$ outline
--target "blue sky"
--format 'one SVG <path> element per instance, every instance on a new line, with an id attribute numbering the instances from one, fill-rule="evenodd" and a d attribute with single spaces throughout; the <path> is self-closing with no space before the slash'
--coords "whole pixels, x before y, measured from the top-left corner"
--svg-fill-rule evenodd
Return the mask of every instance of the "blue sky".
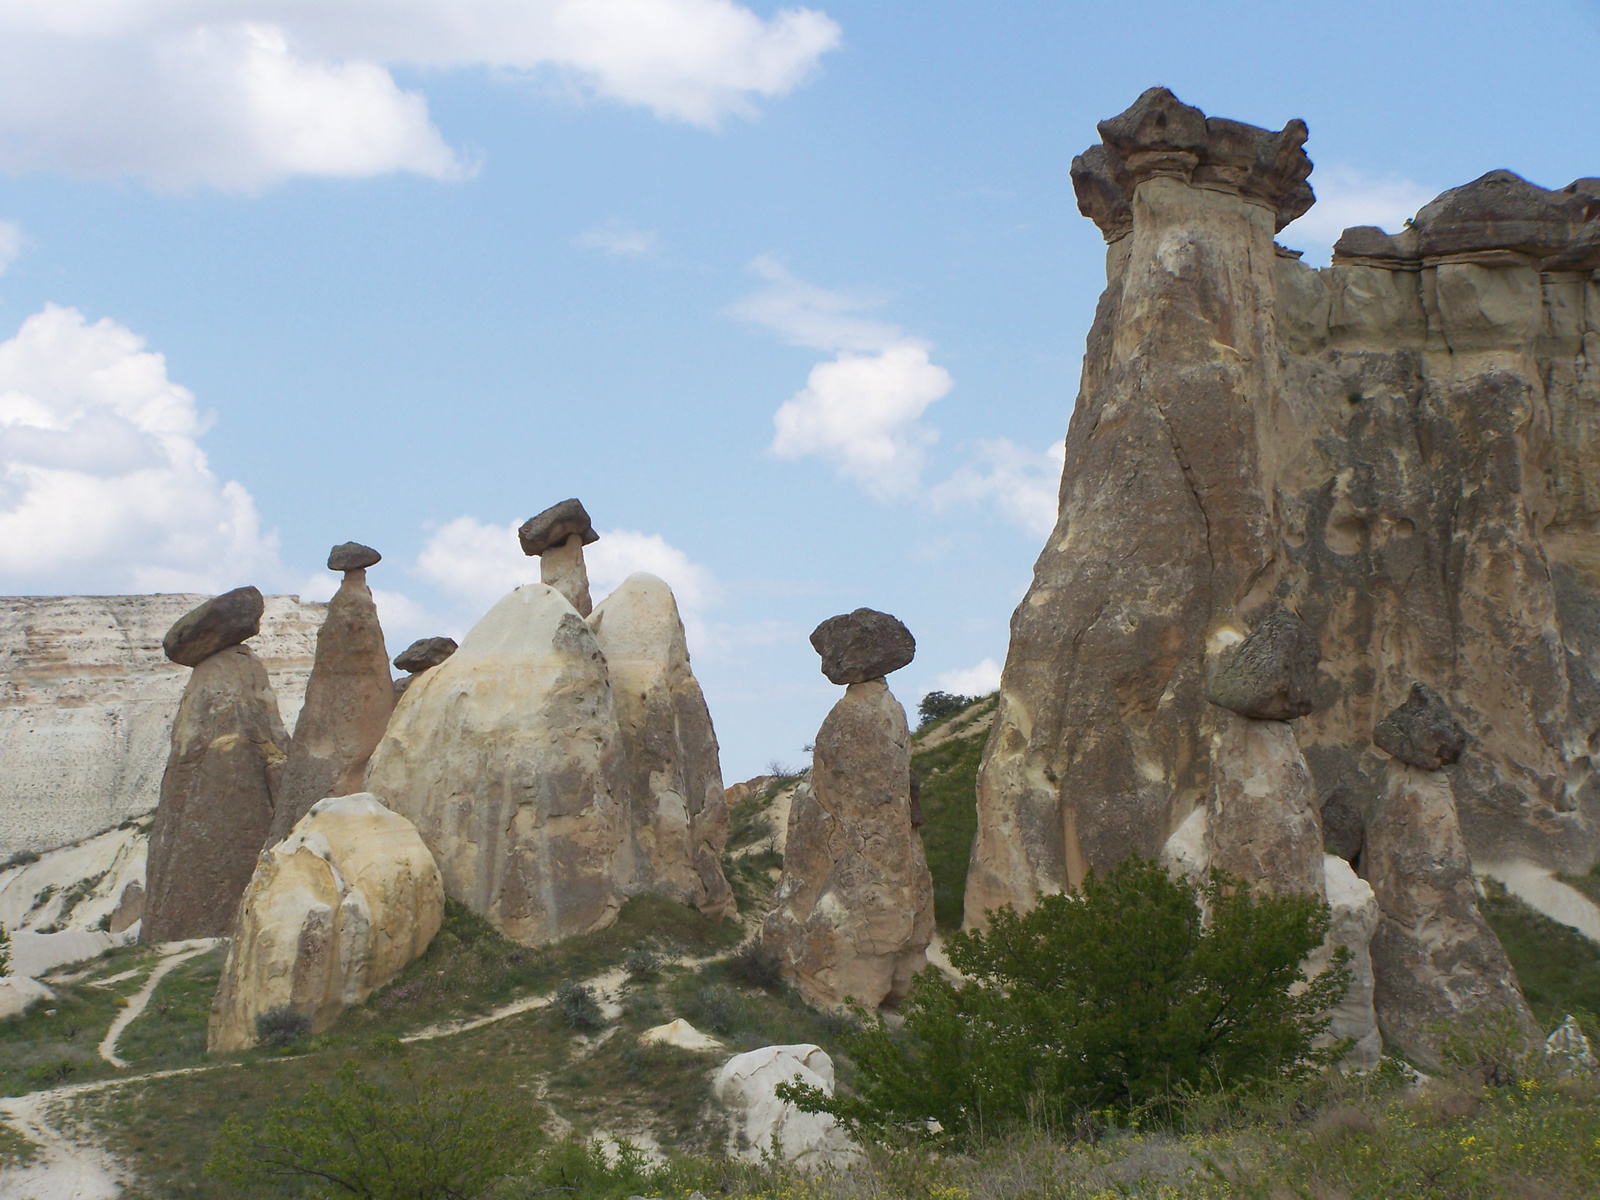
<path id="1" fill-rule="evenodd" d="M 461 632 L 536 563 L 522 559 L 509 527 L 560 498 L 581 496 L 604 534 L 589 560 L 600 591 L 633 569 L 656 570 L 677 589 L 732 781 L 799 754 L 835 697 L 805 639 L 818 620 L 863 604 L 897 613 L 919 638 L 918 660 L 890 682 L 909 707 L 929 687 L 991 687 L 1013 610 L 1049 524 L 1085 335 L 1103 279 L 1103 244 L 1073 203 L 1067 168 L 1105 119 L 1157 82 L 1210 113 L 1272 126 L 1305 118 L 1320 204 L 1279 239 L 1319 261 L 1345 224 L 1397 224 L 1437 192 L 1503 166 L 1551 188 L 1600 171 L 1600 4 L 820 4 L 808 9 L 706 0 L 7 0 L 0 26 L 0 593 L 219 589 L 245 583 L 322 598 L 335 582 L 320 566 L 330 544 L 354 537 L 386 554 L 373 573 L 393 654 L 416 636 Z"/>

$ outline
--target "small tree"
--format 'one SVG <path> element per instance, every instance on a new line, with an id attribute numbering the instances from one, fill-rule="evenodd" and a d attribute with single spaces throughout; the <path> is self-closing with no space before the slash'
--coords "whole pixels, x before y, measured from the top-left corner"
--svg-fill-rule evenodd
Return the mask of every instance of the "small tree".
<path id="1" fill-rule="evenodd" d="M 1036 908 L 1021 915 L 1008 906 L 990 914 L 989 930 L 959 933 L 948 942 L 949 960 L 969 979 L 956 985 L 935 969 L 918 975 L 903 1010 L 904 1030 L 894 1034 L 880 1017 L 843 1042 L 858 1068 L 854 1094 L 832 1097 L 802 1085 L 784 1085 L 779 1093 L 808 1111 L 828 1111 L 858 1129 L 922 1124 L 932 1117 L 951 1132 L 979 1132 L 1031 1120 L 1059 1122 L 1087 1110 L 1132 1110 L 1183 1089 L 1210 1090 L 1269 1076 L 1294 1075 L 1343 1051 L 1311 1049 L 1349 984 L 1348 954 L 1308 984 L 1300 964 L 1322 942 L 1330 921 L 1326 904 L 1308 895 L 1255 898 L 1249 889 L 1215 873 L 1203 890 L 1171 879 L 1161 865 L 1134 857 L 1103 877 L 1089 876 L 1075 895 L 1042 896 Z"/>
<path id="2" fill-rule="evenodd" d="M 975 702 L 976 698 L 934 690 L 924 695 L 919 703 L 919 730 L 954 715 Z"/>
<path id="3" fill-rule="evenodd" d="M 302 1104 L 275 1106 L 261 1127 L 253 1129 L 235 1115 L 225 1123 L 206 1172 L 243 1190 L 263 1180 L 295 1180 L 319 1184 L 323 1193 L 358 1197 L 362 1200 L 473 1200 L 522 1163 L 531 1130 L 519 1119 L 494 1107 L 482 1090 L 447 1094 L 434 1082 L 418 1082 L 405 1064 L 397 1081 L 382 1082 L 363 1076 L 353 1062 L 343 1065 L 332 1088 L 312 1084 Z"/>

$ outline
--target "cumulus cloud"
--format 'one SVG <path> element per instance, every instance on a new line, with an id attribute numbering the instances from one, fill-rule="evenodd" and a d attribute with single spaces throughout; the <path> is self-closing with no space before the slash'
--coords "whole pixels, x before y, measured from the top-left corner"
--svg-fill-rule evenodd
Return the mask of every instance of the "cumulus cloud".
<path id="1" fill-rule="evenodd" d="M 769 448 L 776 457 L 792 459 L 815 455 L 833 463 L 837 472 L 881 500 L 910 496 L 920 488 L 926 449 L 938 439 L 938 432 L 918 420 L 929 405 L 947 395 L 954 385 L 948 370 L 931 362 L 929 343 L 906 336 L 893 325 L 860 314 L 882 302 L 881 298 L 825 289 L 800 281 L 769 256 L 753 262 L 752 270 L 766 281 L 764 286 L 729 307 L 729 315 L 768 327 L 792 344 L 835 352 L 835 358 L 811 368 L 806 387 L 781 405 L 774 415 L 775 437 Z"/>
<path id="2" fill-rule="evenodd" d="M 932 488 L 929 496 L 937 509 L 953 504 L 991 502 L 1004 518 L 1031 535 L 1045 538 L 1055 526 L 1058 506 L 1058 490 L 1064 463 L 1065 439 L 1039 453 L 1004 438 L 979 442 L 974 460 L 958 468 L 949 479 Z"/>
<path id="3" fill-rule="evenodd" d="M 0 7 L 0 166 L 11 171 L 46 169 L 84 175 L 134 175 L 168 188 L 201 185 L 248 191 L 294 175 L 366 176 L 399 170 L 450 180 L 469 172 L 472 164 L 446 144 L 430 118 L 425 97 L 396 84 L 390 68 L 484 69 L 503 80 L 555 83 L 571 94 L 644 107 L 660 118 L 714 129 L 730 116 L 753 117 L 759 100 L 784 95 L 806 81 L 841 35 L 837 24 L 820 11 L 794 7 L 764 18 L 731 0 L 396 0 L 380 5 L 362 0 L 15 0 Z"/>
<path id="4" fill-rule="evenodd" d="M 0 589 L 7 592 L 212 591 L 281 577 L 275 537 L 262 533 L 253 499 L 240 483 L 216 479 L 197 440 L 207 426 L 190 391 L 168 379 L 164 356 L 146 349 L 143 339 L 108 318 L 92 323 L 76 310 L 52 305 L 26 319 L 16 335 L 0 345 Z"/>
<path id="5" fill-rule="evenodd" d="M 987 657 L 972 667 L 944 672 L 936 676 L 936 688 L 953 694 L 971 696 L 984 696 L 999 689 L 1001 677 L 1001 667 L 994 659 Z"/>
<path id="6" fill-rule="evenodd" d="M 657 236 L 655 231 L 641 231 L 613 219 L 601 226 L 585 231 L 576 237 L 575 242 L 580 248 L 596 250 L 617 257 L 643 257 L 654 253 L 657 247 Z"/>
<path id="7" fill-rule="evenodd" d="M 1372 177 L 1346 165 L 1319 166 L 1313 178 L 1317 199 L 1310 211 L 1278 233 L 1279 242 L 1306 250 L 1308 261 L 1321 265 L 1331 258 L 1331 248 L 1345 228 L 1370 224 L 1397 233 L 1411 217 L 1440 191 L 1398 176 Z"/>
<path id="8" fill-rule="evenodd" d="M 24 241 L 20 225 L 13 221 L 0 221 L 0 275 L 4 275 L 13 264 L 22 251 Z"/>

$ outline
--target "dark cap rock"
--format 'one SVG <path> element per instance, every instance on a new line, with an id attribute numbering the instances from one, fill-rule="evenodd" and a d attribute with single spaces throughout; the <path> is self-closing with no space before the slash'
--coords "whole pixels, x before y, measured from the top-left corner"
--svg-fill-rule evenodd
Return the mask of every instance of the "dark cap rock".
<path id="1" fill-rule="evenodd" d="M 1583 223 L 1589 199 L 1576 193 L 1550 192 L 1506 170 L 1493 170 L 1467 184 L 1442 193 L 1418 212 L 1413 222 L 1420 250 L 1426 257 L 1507 249 L 1541 258 L 1561 252 Z"/>
<path id="2" fill-rule="evenodd" d="M 548 549 L 565 544 L 571 535 L 580 534 L 583 545 L 589 545 L 598 540 L 599 535 L 594 531 L 590 518 L 581 502 L 575 497 L 558 503 L 526 521 L 519 529 L 519 539 L 524 553 L 530 556 L 542 555 Z"/>
<path id="3" fill-rule="evenodd" d="M 1374 727 L 1373 742 L 1380 749 L 1409 765 L 1427 770 L 1435 770 L 1458 761 L 1466 743 L 1466 733 L 1439 695 L 1424 684 L 1415 682 L 1407 699 Z"/>
<path id="4" fill-rule="evenodd" d="M 179 619 L 163 637 L 163 650 L 170 660 L 185 666 L 194 667 L 221 650 L 240 644 L 258 633 L 264 610 L 264 598 L 258 588 L 248 586 L 235 589 L 204 602 Z"/>
<path id="5" fill-rule="evenodd" d="M 1129 196 L 1108 171 L 1105 146 L 1097 143 L 1072 160 L 1070 174 L 1080 213 L 1094 221 L 1107 243 L 1116 241 L 1132 230 L 1132 214 Z"/>
<path id="6" fill-rule="evenodd" d="M 905 625 L 891 614 L 861 607 L 853 612 L 832 617 L 819 624 L 810 636 L 811 643 L 822 659 L 822 672 L 834 684 L 852 684 L 882 677 L 909 664 L 915 654 L 915 640 Z"/>
<path id="7" fill-rule="evenodd" d="M 1222 651 L 1207 688 L 1206 697 L 1211 702 L 1247 718 L 1262 720 L 1288 720 L 1307 715 L 1313 710 L 1320 658 L 1318 642 L 1297 615 L 1283 608 L 1268 615 L 1241 643 Z"/>
<path id="8" fill-rule="evenodd" d="M 328 557 L 327 566 L 330 571 L 347 571 L 367 568 L 381 562 L 381 554 L 370 547 L 354 542 L 348 542 L 333 547 Z"/>
<path id="9" fill-rule="evenodd" d="M 393 660 L 394 667 L 408 672 L 417 673 L 430 669 L 442 663 L 457 651 L 458 645 L 453 638 L 445 637 L 432 637 L 415 641 Z"/>

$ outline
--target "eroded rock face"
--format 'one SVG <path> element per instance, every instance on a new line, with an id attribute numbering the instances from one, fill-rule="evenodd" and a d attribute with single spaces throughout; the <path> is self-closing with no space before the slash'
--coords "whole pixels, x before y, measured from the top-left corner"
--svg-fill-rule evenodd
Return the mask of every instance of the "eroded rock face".
<path id="1" fill-rule="evenodd" d="M 845 1132 L 830 1114 L 808 1114 L 776 1096 L 776 1086 L 796 1079 L 832 1095 L 835 1081 L 832 1060 L 822 1048 L 809 1044 L 766 1046 L 734 1056 L 715 1074 L 712 1091 L 734 1119 L 730 1156 L 754 1162 L 775 1158 L 805 1171 L 845 1168 L 858 1154 Z"/>
<path id="2" fill-rule="evenodd" d="M 1213 787 L 1206 826 L 1206 863 L 1250 884 L 1260 893 L 1324 895 L 1324 847 L 1314 783 L 1289 723 L 1281 721 L 1256 721 L 1234 716 L 1225 723 L 1213 752 L 1211 767 Z"/>
<path id="3" fill-rule="evenodd" d="M 533 946 L 612 924 L 625 894 L 618 862 L 630 836 L 616 714 L 606 662 L 589 626 L 559 593 L 539 583 L 512 591 L 473 627 L 453 657 L 417 677 L 401 698 L 368 768 L 366 787 L 415 824 L 438 864 L 447 894 L 480 913 L 509 938 Z"/>
<path id="4" fill-rule="evenodd" d="M 1367 836 L 1365 868 L 1381 913 L 1372 942 L 1376 1012 L 1384 1038 L 1426 1069 L 1439 1069 L 1441 1039 L 1450 1029 L 1465 1030 L 1468 1021 L 1509 1015 L 1530 1037 L 1537 1031 L 1503 948 L 1479 911 L 1468 851 L 1457 816 L 1449 778 L 1441 771 L 1423 771 L 1394 760 L 1388 767 L 1386 789 Z"/>
<path id="5" fill-rule="evenodd" d="M 1250 719 L 1286 721 L 1306 715 L 1314 709 L 1320 651 L 1315 638 L 1294 613 L 1282 609 L 1270 613 L 1243 641 L 1220 651 L 1205 695 L 1210 702 Z"/>
<path id="6" fill-rule="evenodd" d="M 631 892 L 657 892 L 719 917 L 732 916 L 736 906 L 720 862 L 729 829 L 717 741 L 703 693 L 692 672 L 682 622 L 670 587 L 652 574 L 632 574 L 595 609 L 588 620 L 608 666 L 621 740 L 622 782 L 630 812 Z"/>
<path id="7" fill-rule="evenodd" d="M 288 741 L 265 668 L 248 647 L 234 644 L 196 665 L 183 695 L 172 729 L 171 748 L 149 844 L 141 940 L 148 943 L 225 935 L 271 824 L 274 793 L 287 757 Z"/>
<path id="8" fill-rule="evenodd" d="M 811 781 L 797 792 L 790 809 L 783 874 L 762 931 L 763 943 L 780 958 L 785 974 L 814 1005 L 838 1005 L 850 997 L 869 1007 L 897 1003 L 923 965 L 933 930 L 932 883 L 920 836 L 912 825 L 909 777 L 909 734 L 904 711 L 882 679 L 852 684 L 824 721 L 816 739 Z"/>
<path id="9" fill-rule="evenodd" d="M 1333 1010 L 1327 1037 L 1334 1042 L 1350 1039 L 1353 1044 L 1342 1062 L 1348 1067 L 1363 1071 L 1377 1066 L 1384 1046 L 1377 1022 L 1374 1000 L 1375 977 L 1370 947 L 1381 915 L 1372 886 L 1358 876 L 1342 858 L 1329 854 L 1324 861 L 1325 897 L 1330 907 L 1330 926 L 1326 946 L 1312 970 L 1320 970 L 1324 962 L 1330 962 L 1332 949 L 1343 946 L 1350 952 L 1351 983 L 1343 1001 Z"/>
<path id="10" fill-rule="evenodd" d="M 396 700 L 383 633 L 363 569 L 349 569 L 328 606 L 326 618 L 318 634 L 316 656 L 277 798 L 267 844 L 283 839 L 318 799 L 361 791 L 367 762 L 383 735 Z M 335 547 L 334 558 L 350 546 Z"/>
<path id="11" fill-rule="evenodd" d="M 256 1017 L 285 1005 L 310 1018 L 313 1033 L 328 1028 L 345 1008 L 362 1003 L 426 950 L 443 919 L 444 894 L 439 872 L 414 826 L 368 793 L 321 800 L 299 821 L 288 837 L 261 854 L 241 904 L 208 1024 L 208 1052 L 233 1052 L 257 1043 Z"/>

